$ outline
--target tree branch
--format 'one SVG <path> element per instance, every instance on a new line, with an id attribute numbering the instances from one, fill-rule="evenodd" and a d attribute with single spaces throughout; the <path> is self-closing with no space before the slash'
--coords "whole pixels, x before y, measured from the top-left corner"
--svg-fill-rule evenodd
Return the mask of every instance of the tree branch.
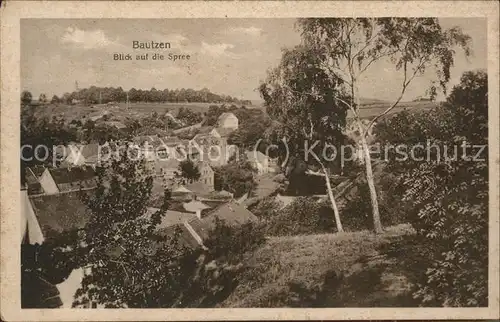
<path id="1" fill-rule="evenodd" d="M 369 130 L 377 120 L 378 120 L 386 115 L 399 104 L 407 88 L 410 83 L 415 77 L 418 72 L 423 66 L 426 61 L 422 56 L 418 65 L 415 69 L 412 75 L 408 80 L 407 77 L 407 63 L 405 60 L 404 67 L 404 77 L 402 85 L 402 89 L 399 96 L 395 102 L 388 108 L 382 113 L 373 118 L 368 125 L 365 130 L 363 134 L 365 136 L 367 135 Z"/>

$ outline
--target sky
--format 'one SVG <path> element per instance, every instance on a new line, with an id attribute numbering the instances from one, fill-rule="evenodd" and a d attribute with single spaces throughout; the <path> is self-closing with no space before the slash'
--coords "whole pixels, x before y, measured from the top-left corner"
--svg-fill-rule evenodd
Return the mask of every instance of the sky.
<path id="1" fill-rule="evenodd" d="M 295 19 L 283 18 L 264 19 L 218 18 L 197 19 L 24 19 L 21 23 L 21 86 L 23 90 L 29 90 L 36 99 L 40 93 L 45 93 L 48 97 L 74 91 L 76 81 L 80 88 L 94 86 L 144 89 L 207 88 L 218 94 L 230 95 L 242 99 L 260 100 L 257 87 L 265 78 L 268 70 L 279 64 L 282 48 L 292 47 L 300 43 L 300 36 L 294 27 Z M 463 71 L 487 68 L 487 43 L 486 20 L 478 18 L 448 18 L 440 20 L 441 25 L 446 28 L 457 26 L 472 37 L 473 56 L 466 58 L 462 52 L 457 52 L 451 74 L 450 85 L 457 84 Z M 363 97 L 392 100 L 398 96 L 402 78 L 387 61 L 372 65 L 361 81 L 360 88 Z M 413 81 L 404 98 L 408 100 L 424 94 L 433 74 L 429 72 Z M 166 60 L 158 61 L 123 61 L 113 60 L 113 55 L 118 53 L 134 55 L 148 53 L 163 53 Z M 172 45 L 169 50 L 159 49 L 140 50 L 132 48 L 132 41 L 149 42 L 167 42 Z M 191 55 L 188 61 L 173 61 L 166 59 L 168 54 Z"/>

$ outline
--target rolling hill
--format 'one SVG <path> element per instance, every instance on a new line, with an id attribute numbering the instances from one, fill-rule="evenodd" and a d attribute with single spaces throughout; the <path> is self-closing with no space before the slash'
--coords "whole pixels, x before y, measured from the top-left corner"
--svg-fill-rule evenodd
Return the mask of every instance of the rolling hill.
<path id="1" fill-rule="evenodd" d="M 265 244 L 247 257 L 244 263 L 247 269 L 234 290 L 219 306 L 224 307 L 360 307 L 415 306 L 411 298 L 407 267 L 398 264 L 399 259 L 383 251 L 391 245 L 399 243 L 406 236 L 411 236 L 414 232 L 410 226 L 405 224 L 386 228 L 385 232 L 380 236 L 368 231 L 344 233 L 269 238 Z"/>

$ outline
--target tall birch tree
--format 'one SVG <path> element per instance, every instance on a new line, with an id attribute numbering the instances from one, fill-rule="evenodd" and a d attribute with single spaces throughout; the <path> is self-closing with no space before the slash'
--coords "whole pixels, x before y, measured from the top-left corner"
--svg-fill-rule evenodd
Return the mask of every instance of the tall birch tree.
<path id="1" fill-rule="evenodd" d="M 462 33 L 459 28 L 443 29 L 437 18 L 307 18 L 298 20 L 297 26 L 301 34 L 304 45 L 313 48 L 318 57 L 319 69 L 331 78 L 340 78 L 351 97 L 347 100 L 339 96 L 335 96 L 335 105 L 339 102 L 350 110 L 360 133 L 360 139 L 370 194 L 375 232 L 380 233 L 383 229 L 380 218 L 378 202 L 371 161 L 370 151 L 367 141 L 368 134 L 375 123 L 388 114 L 400 103 L 413 80 L 427 72 L 432 72 L 436 77 L 429 87 L 433 96 L 439 87 L 445 92 L 450 76 L 450 69 L 453 65 L 456 47 L 464 48 L 466 56 L 470 54 L 469 43 L 470 37 Z M 393 69 L 383 71 L 402 79 L 398 95 L 388 107 L 369 121 L 365 126 L 362 122 L 359 110 L 361 106 L 360 80 L 367 75 L 369 70 L 375 68 L 381 62 L 389 62 Z M 373 77 L 372 82 L 380 81 Z"/>
<path id="2" fill-rule="evenodd" d="M 279 65 L 269 72 L 266 81 L 260 85 L 260 91 L 265 102 L 267 111 L 273 121 L 273 125 L 269 131 L 273 132 L 271 136 L 279 139 L 284 138 L 288 144 L 288 153 L 301 158 L 303 154 L 305 163 L 319 165 L 324 176 L 326 188 L 335 217 L 336 228 L 339 232 L 343 231 L 339 212 L 330 180 L 332 160 L 339 161 L 333 154 L 334 148 L 342 144 L 345 137 L 343 133 L 347 112 L 347 107 L 334 98 L 346 96 L 340 92 L 342 80 L 336 77 L 332 77 L 319 68 L 318 55 L 310 48 L 302 45 L 298 47 L 284 51 Z"/>

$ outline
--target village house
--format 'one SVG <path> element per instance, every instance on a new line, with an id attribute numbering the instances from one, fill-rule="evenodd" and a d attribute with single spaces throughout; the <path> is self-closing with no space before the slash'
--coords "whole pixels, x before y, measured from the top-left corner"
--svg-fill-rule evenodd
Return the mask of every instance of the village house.
<path id="1" fill-rule="evenodd" d="M 231 157 L 236 153 L 237 147 L 233 145 L 228 145 L 226 137 L 220 137 L 214 136 L 210 133 L 206 133 L 204 134 L 197 134 L 190 142 L 189 154 L 192 159 L 209 162 L 211 166 L 217 166 L 215 167 L 226 165 Z"/>
<path id="2" fill-rule="evenodd" d="M 74 145 L 70 145 L 66 146 L 62 146 L 56 147 L 56 157 L 61 160 L 60 166 L 81 166 L 85 164 L 85 158 L 82 153 L 83 146 L 79 145 L 80 146 Z"/>
<path id="3" fill-rule="evenodd" d="M 237 123 L 239 122 L 237 117 L 233 113 L 229 112 L 225 112 L 220 115 L 217 123 L 218 127 L 223 128 L 235 130 L 238 129 L 239 124 Z"/>
<path id="4" fill-rule="evenodd" d="M 87 191 L 72 191 L 49 195 L 40 195 L 28 197 L 25 191 L 21 190 L 22 204 L 22 211 L 21 216 L 22 220 L 21 243 L 25 245 L 30 245 L 41 244 L 49 235 L 75 229 L 83 229 L 90 218 L 90 211 L 82 201 L 82 194 L 89 192 Z M 72 271 L 67 278 L 60 282 L 52 284 L 42 278 L 43 289 L 50 291 L 50 296 L 46 296 L 41 300 L 45 302 L 51 302 L 58 301 L 52 306 L 56 307 L 71 308 L 76 290 L 80 287 L 83 277 L 89 273 L 89 269 L 81 268 Z M 98 307 L 93 303 L 88 303 L 83 307 Z M 39 291 L 43 295 L 46 291 Z"/>
<path id="5" fill-rule="evenodd" d="M 57 147 L 56 152 L 57 157 L 61 160 L 60 167 L 68 167 L 81 166 L 85 165 L 95 167 L 99 162 L 101 157 L 106 157 L 107 150 L 106 149 L 110 147 L 108 143 L 103 145 L 100 145 L 96 143 L 89 143 L 91 144 L 79 145 L 72 145 L 64 146 Z"/>
<path id="6" fill-rule="evenodd" d="M 253 168 L 257 170 L 258 175 L 263 175 L 263 174 L 275 172 L 275 168 L 273 167 L 269 157 L 261 152 L 259 151 L 246 151 L 245 155 L 248 161 L 252 166 Z"/>
<path id="7" fill-rule="evenodd" d="M 173 235 L 176 230 L 181 231 L 180 242 L 187 247 L 194 248 L 200 247 L 205 248 L 204 241 L 210 237 L 210 233 L 215 226 L 216 218 L 222 220 L 227 224 L 234 227 L 250 222 L 255 222 L 259 220 L 256 216 L 243 206 L 233 201 L 224 203 L 213 209 L 209 209 L 205 203 L 195 200 L 184 204 L 185 208 L 196 212 L 196 215 L 187 219 L 182 222 L 159 230 L 160 233 L 166 235 Z"/>
<path id="8" fill-rule="evenodd" d="M 96 174 L 93 168 L 89 166 L 84 166 L 80 167 L 56 168 L 49 169 L 49 172 L 53 180 L 56 185 L 59 192 L 76 191 L 82 189 L 88 189 L 95 188 L 97 184 L 97 179 Z"/>
<path id="9" fill-rule="evenodd" d="M 210 131 L 210 135 L 217 138 L 223 138 L 227 139 L 231 133 L 235 131 L 236 130 L 232 128 L 216 127 L 218 128 L 214 128 Z"/>
<path id="10" fill-rule="evenodd" d="M 174 157 L 170 157 L 166 159 L 155 159 L 153 165 L 156 180 L 160 180 L 164 187 L 175 188 L 182 185 L 190 191 L 197 193 L 205 193 L 214 191 L 214 172 L 209 163 L 208 162 L 195 160 L 192 162 L 197 166 L 200 173 L 200 177 L 198 180 L 188 181 L 184 178 L 180 177 L 180 171 L 179 167 L 182 159 Z"/>
<path id="11" fill-rule="evenodd" d="M 47 194 L 56 194 L 61 192 L 74 191 L 82 189 L 89 189 L 96 186 L 96 175 L 94 169 L 89 166 L 83 166 L 79 167 L 55 168 L 44 168 L 42 174 L 38 176 L 38 181 L 40 185 L 42 193 Z M 34 180 L 31 177 L 30 182 Z M 32 186 L 34 183 L 30 183 Z"/>
<path id="12" fill-rule="evenodd" d="M 26 183 L 27 191 L 28 195 L 32 195 L 41 194 L 45 193 L 45 192 L 40 182 L 41 177 L 44 172 L 47 169 L 43 166 L 34 166 L 32 167 L 26 167 L 24 176 L 25 175 L 24 179 Z"/>
<path id="13" fill-rule="evenodd" d="M 38 180 L 44 193 L 47 194 L 54 194 L 59 193 L 59 190 L 48 168 L 44 168 L 44 169 Z"/>
<path id="14" fill-rule="evenodd" d="M 42 243 L 48 235 L 76 229 L 81 231 L 91 218 L 91 211 L 83 202 L 82 194 L 88 194 L 90 191 L 73 191 L 50 195 L 41 195 L 30 197 L 24 189 L 21 193 L 22 201 L 22 209 L 21 218 L 22 222 L 21 243 L 34 245 Z M 233 201 L 227 202 L 213 208 L 200 201 L 195 199 L 182 203 L 182 210 L 168 210 L 157 227 L 158 234 L 173 236 L 176 231 L 180 231 L 180 242 L 189 248 L 205 247 L 204 242 L 209 236 L 210 231 L 214 228 L 216 218 L 223 220 L 231 226 L 241 225 L 250 221 L 255 221 L 259 219 L 245 208 Z M 70 308 L 74 300 L 75 291 L 79 288 L 85 275 L 91 274 L 90 268 L 80 268 L 72 271 L 67 278 L 57 284 L 45 283 L 46 288 L 50 290 L 51 299 L 59 298 L 61 303 L 55 303 L 54 307 Z M 85 303 L 82 308 L 98 308 L 97 303 Z M 158 208 L 148 208 L 145 217 L 150 216 L 158 210 Z"/>

